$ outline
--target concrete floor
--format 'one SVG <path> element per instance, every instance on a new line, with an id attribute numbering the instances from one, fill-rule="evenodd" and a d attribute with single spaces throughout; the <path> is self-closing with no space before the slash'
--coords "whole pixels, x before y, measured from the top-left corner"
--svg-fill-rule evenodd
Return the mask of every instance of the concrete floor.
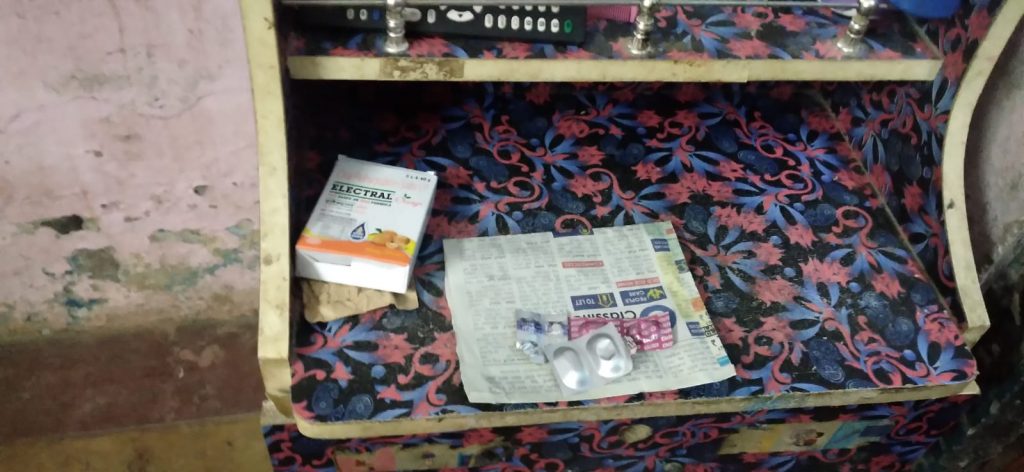
<path id="1" fill-rule="evenodd" d="M 59 438 L 40 437 L 0 443 L 0 470 L 44 472 L 51 471 L 119 471 L 136 472 L 187 471 L 192 472 L 217 471 L 271 471 L 269 460 L 263 441 L 258 414 L 170 424 L 120 431 Z"/>

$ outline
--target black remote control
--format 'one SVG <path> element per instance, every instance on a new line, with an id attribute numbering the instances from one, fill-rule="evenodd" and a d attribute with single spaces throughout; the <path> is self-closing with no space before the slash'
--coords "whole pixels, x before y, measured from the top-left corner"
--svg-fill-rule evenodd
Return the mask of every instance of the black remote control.
<path id="1" fill-rule="evenodd" d="M 428 7 L 405 7 L 402 12 L 406 20 L 405 29 L 410 32 L 513 40 L 580 44 L 585 39 L 586 7 L 538 5 L 522 6 L 449 6 L 441 5 Z M 385 30 L 385 9 L 381 7 L 340 7 L 308 6 L 298 8 L 298 19 L 304 23 L 324 26 L 379 30 Z"/>

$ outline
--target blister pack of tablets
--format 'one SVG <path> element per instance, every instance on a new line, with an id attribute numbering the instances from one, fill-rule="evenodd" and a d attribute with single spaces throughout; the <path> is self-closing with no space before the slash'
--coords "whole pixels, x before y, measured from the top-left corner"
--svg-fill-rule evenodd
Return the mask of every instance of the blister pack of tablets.
<path id="1" fill-rule="evenodd" d="M 587 391 L 608 383 L 629 373 L 633 368 L 632 357 L 623 338 L 613 325 L 608 324 L 576 339 L 544 344 L 544 351 L 553 368 L 561 390 L 567 395 L 572 395 Z"/>

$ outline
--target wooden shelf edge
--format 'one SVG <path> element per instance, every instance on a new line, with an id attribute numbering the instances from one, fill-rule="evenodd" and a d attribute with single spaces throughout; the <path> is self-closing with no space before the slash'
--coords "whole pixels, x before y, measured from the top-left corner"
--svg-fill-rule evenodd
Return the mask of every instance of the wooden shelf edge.
<path id="1" fill-rule="evenodd" d="M 1024 2 L 1007 2 L 997 16 L 988 34 L 981 44 L 964 77 L 947 126 L 948 133 L 943 144 L 944 153 L 942 171 L 946 185 L 943 191 L 945 222 L 951 258 L 959 296 L 966 318 L 964 333 L 966 344 L 972 348 L 990 327 L 990 321 L 982 293 L 974 259 L 969 229 L 965 188 L 965 172 L 966 148 L 973 115 L 978 102 L 999 57 L 1024 14 Z"/>
<path id="2" fill-rule="evenodd" d="M 258 356 L 266 394 L 282 414 L 291 415 L 291 380 L 288 338 L 290 314 L 291 268 L 290 222 L 288 184 L 288 168 L 281 66 L 278 55 L 278 43 L 274 25 L 273 0 L 245 0 L 240 2 L 248 54 L 254 102 L 258 144 L 260 183 L 260 287 Z M 285 333 L 282 335 L 268 336 L 268 333 Z"/>
<path id="3" fill-rule="evenodd" d="M 941 59 L 874 60 L 787 60 L 769 59 L 747 60 L 732 59 L 716 60 L 644 60 L 530 59 L 470 59 L 446 58 L 298 56 L 291 56 L 286 59 L 290 78 L 304 80 L 439 81 L 564 82 L 736 82 L 763 81 L 932 81 L 942 65 Z"/>
<path id="4" fill-rule="evenodd" d="M 262 402 L 260 410 L 260 425 L 263 427 L 286 424 L 294 424 L 294 420 L 292 417 L 282 414 L 275 403 L 268 399 Z"/>
<path id="5" fill-rule="evenodd" d="M 793 393 L 764 397 L 730 397 L 583 407 L 505 412 L 490 412 L 467 415 L 450 415 L 428 418 L 381 421 L 355 421 L 340 423 L 311 422 L 300 417 L 294 417 L 299 430 L 304 436 L 317 439 L 345 439 L 394 435 L 398 432 L 409 435 L 454 432 L 480 428 L 509 427 L 577 421 L 597 421 L 691 415 L 700 415 L 730 412 L 749 412 L 795 408 L 842 406 L 856 404 L 874 404 L 942 398 L 957 395 L 977 395 L 981 393 L 975 381 L 963 383 L 924 387 L 908 387 L 885 389 L 861 389 L 808 393 Z"/>

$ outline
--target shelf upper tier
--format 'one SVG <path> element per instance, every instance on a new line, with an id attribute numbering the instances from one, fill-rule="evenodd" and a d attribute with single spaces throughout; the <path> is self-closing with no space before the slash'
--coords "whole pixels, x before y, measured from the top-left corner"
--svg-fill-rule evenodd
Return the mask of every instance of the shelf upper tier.
<path id="1" fill-rule="evenodd" d="M 293 189 L 301 223 L 321 190 L 337 153 L 438 173 L 440 182 L 415 272 L 420 310 L 385 309 L 329 323 L 298 322 L 294 332 L 292 401 L 303 434 L 318 436 L 388 435 L 388 431 L 419 432 L 563 421 L 572 420 L 701 413 L 705 407 L 728 411 L 907 400 L 956 394 L 976 375 L 975 363 L 956 325 L 861 168 L 855 164 L 832 116 L 819 105 L 819 96 L 793 92 L 793 86 L 664 84 L 601 85 L 539 84 L 389 84 L 302 82 L 293 85 L 296 142 L 309 145 L 293 153 Z M 445 299 L 442 239 L 642 223 L 659 219 L 673 222 L 706 305 L 739 376 L 729 380 L 689 389 L 572 403 L 501 405 L 469 403 L 461 386 L 450 315 Z"/>
<path id="2" fill-rule="evenodd" d="M 935 48 L 906 17 L 890 12 L 874 21 L 867 39 L 870 52 L 862 59 L 842 55 L 835 42 L 845 32 L 849 19 L 826 8 L 788 8 L 697 6 L 665 6 L 659 11 L 652 39 L 658 52 L 649 59 L 632 58 L 625 48 L 632 34 L 632 24 L 598 19 L 589 21 L 585 44 L 573 46 L 463 38 L 410 37 L 410 50 L 403 56 L 390 56 L 382 52 L 384 33 L 323 28 L 297 24 L 286 36 L 287 64 L 291 77 L 299 79 L 507 81 L 585 82 L 632 81 L 742 82 L 760 80 L 868 81 L 879 80 L 932 80 L 942 64 Z"/>

